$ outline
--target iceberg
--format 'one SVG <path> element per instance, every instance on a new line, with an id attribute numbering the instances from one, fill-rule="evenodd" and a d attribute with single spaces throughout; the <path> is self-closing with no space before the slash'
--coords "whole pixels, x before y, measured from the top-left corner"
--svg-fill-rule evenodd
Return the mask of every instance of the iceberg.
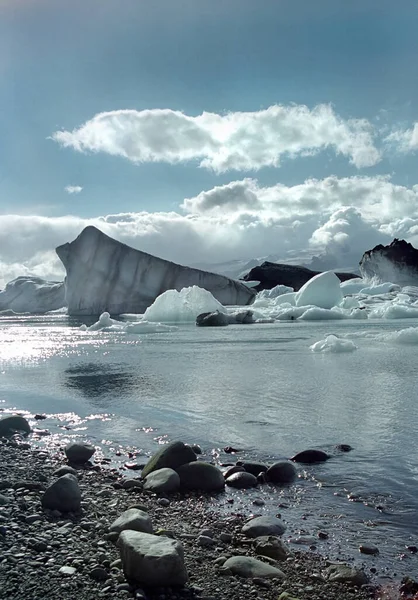
<path id="1" fill-rule="evenodd" d="M 63 282 L 47 281 L 41 278 L 33 276 L 20 276 L 6 284 L 5 289 L 0 292 L 0 311 L 12 311 L 15 313 L 44 313 L 59 309 L 65 306 L 65 290 Z"/>
<path id="2" fill-rule="evenodd" d="M 144 319 L 149 321 L 158 322 L 195 322 L 198 315 L 205 313 L 217 312 L 226 313 L 224 306 L 214 298 L 210 292 L 196 286 L 192 286 L 179 291 L 175 290 L 168 290 L 159 296 L 150 307 L 147 308 L 144 314 Z"/>
<path id="3" fill-rule="evenodd" d="M 340 285 L 340 281 L 335 273 L 328 271 L 315 276 L 302 286 L 296 294 L 296 307 L 313 305 L 319 308 L 330 309 L 340 304 L 343 300 L 343 294 Z"/>
<path id="4" fill-rule="evenodd" d="M 132 313 L 142 313 L 166 290 L 179 290 L 192 286 L 198 286 L 210 292 L 222 305 L 249 305 L 255 296 L 256 292 L 242 283 L 224 276 L 179 265 L 132 248 L 109 237 L 93 226 L 85 228 L 73 242 L 59 246 L 56 251 L 66 270 L 65 287 L 66 300 L 69 314 L 82 316 L 97 315 L 107 312 L 111 314 Z"/>
<path id="5" fill-rule="evenodd" d="M 343 353 L 352 352 L 358 349 L 358 348 L 351 340 L 347 339 L 343 339 L 331 334 L 324 339 L 317 342 L 310 346 L 311 351 L 315 353 Z"/>

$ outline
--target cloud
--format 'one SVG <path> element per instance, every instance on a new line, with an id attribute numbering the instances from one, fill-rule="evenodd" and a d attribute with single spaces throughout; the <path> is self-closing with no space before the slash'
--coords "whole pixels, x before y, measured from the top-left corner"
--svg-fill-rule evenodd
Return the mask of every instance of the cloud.
<path id="1" fill-rule="evenodd" d="M 64 190 L 69 194 L 79 194 L 83 189 L 83 187 L 79 186 L 75 186 L 69 185 L 64 188 Z"/>
<path id="2" fill-rule="evenodd" d="M 374 132 L 371 123 L 364 119 L 344 119 L 337 115 L 331 105 L 321 104 L 311 109 L 304 105 L 275 105 L 263 110 L 251 112 L 230 112 L 223 115 L 205 112 L 197 116 L 190 116 L 170 109 L 132 110 L 118 110 L 100 113 L 73 131 L 56 131 L 51 138 L 64 147 L 69 147 L 79 152 L 100 152 L 123 157 L 135 163 L 157 162 L 176 163 L 198 161 L 200 166 L 219 173 L 231 170 L 244 171 L 257 170 L 263 167 L 279 167 L 282 157 L 293 158 L 315 154 L 328 148 L 348 158 L 350 162 L 358 168 L 373 166 L 380 161 L 380 154 L 374 143 Z"/>
<path id="3" fill-rule="evenodd" d="M 276 185 L 263 188 L 255 179 L 247 178 L 208 190 L 184 201 L 178 212 L 146 212 L 113 214 L 94 218 L 0 215 L 0 288 L 8 281 L 19 275 L 32 273 L 45 278 L 60 279 L 64 277 L 63 267 L 53 251 L 56 246 L 74 239 L 86 225 L 94 225 L 107 234 L 138 249 L 182 264 L 209 263 L 213 264 L 235 259 L 249 259 L 274 255 L 278 260 L 306 263 L 312 256 L 321 257 L 317 264 L 320 268 L 355 267 L 363 252 L 379 243 L 387 243 L 394 237 L 402 237 L 418 245 L 418 186 L 409 187 L 394 185 L 388 177 L 358 177 L 344 178 L 330 177 L 320 180 L 312 179 L 295 186 Z"/>
<path id="4" fill-rule="evenodd" d="M 395 130 L 384 139 L 385 144 L 392 148 L 396 151 L 403 154 L 416 151 L 418 148 L 418 123 L 416 123 L 409 129 L 403 129 Z"/>

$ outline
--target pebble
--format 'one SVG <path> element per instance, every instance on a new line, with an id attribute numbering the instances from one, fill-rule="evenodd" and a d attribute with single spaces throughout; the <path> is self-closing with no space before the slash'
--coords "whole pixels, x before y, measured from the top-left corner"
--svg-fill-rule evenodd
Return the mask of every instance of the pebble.
<path id="1" fill-rule="evenodd" d="M 200 546 L 205 547 L 210 547 L 216 544 L 216 541 L 210 537 L 208 536 L 203 535 L 199 535 L 197 539 L 197 542 Z"/>
<path id="2" fill-rule="evenodd" d="M 63 566 L 59 569 L 59 573 L 60 573 L 65 576 L 71 576 L 75 574 L 76 572 L 76 568 L 69 566 Z"/>
<path id="3" fill-rule="evenodd" d="M 96 566 L 89 572 L 89 576 L 93 579 L 97 581 L 104 581 L 108 579 L 108 574 L 106 570 L 102 567 L 98 566 Z"/>
<path id="4" fill-rule="evenodd" d="M 379 554 L 379 550 L 376 546 L 365 544 L 360 544 L 359 549 L 360 553 L 370 555 L 375 555 Z"/>
<path id="5" fill-rule="evenodd" d="M 170 500 L 166 498 L 159 498 L 157 502 L 160 506 L 164 507 L 168 507 L 170 504 Z"/>

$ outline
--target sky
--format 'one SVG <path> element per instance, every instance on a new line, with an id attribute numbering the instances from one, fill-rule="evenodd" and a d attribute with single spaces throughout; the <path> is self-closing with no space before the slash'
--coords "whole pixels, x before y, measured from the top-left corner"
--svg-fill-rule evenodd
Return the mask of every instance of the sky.
<path id="1" fill-rule="evenodd" d="M 418 245 L 418 177 L 416 173 L 418 142 L 418 1 L 404 0 L 400 5 L 388 0 L 152 0 L 0 0 L 0 287 L 16 276 L 32 274 L 51 279 L 63 279 L 64 272 L 53 248 L 75 238 L 86 225 L 95 225 L 106 233 L 134 247 L 183 264 L 209 264 L 271 256 L 278 260 L 308 263 L 312 257 L 325 268 L 355 267 L 365 250 L 398 236 Z"/>

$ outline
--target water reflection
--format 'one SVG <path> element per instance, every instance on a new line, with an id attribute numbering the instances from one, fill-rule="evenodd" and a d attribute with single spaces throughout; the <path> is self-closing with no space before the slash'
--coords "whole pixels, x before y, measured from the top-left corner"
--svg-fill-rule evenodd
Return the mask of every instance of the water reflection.
<path id="1" fill-rule="evenodd" d="M 111 396 L 112 402 L 118 396 L 124 396 L 136 394 L 143 393 L 149 394 L 155 392 L 155 383 L 151 379 L 128 370 L 122 365 L 106 365 L 94 363 L 88 363 L 74 365 L 64 370 L 64 385 L 67 387 L 80 393 L 87 398 L 102 398 L 107 396 Z"/>

